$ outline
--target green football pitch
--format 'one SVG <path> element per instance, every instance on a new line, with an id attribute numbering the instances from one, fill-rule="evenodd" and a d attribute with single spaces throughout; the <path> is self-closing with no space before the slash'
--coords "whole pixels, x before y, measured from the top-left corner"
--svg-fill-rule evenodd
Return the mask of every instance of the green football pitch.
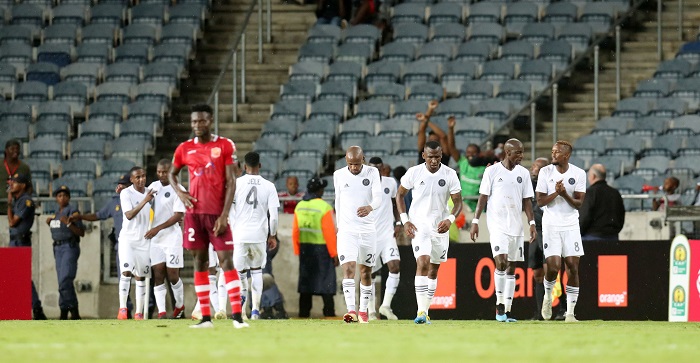
<path id="1" fill-rule="evenodd" d="M 152 320 L 146 321 L 84 320 L 80 321 L 0 321 L 0 361 L 5 362 L 298 362 L 433 362 L 446 363 L 455 361 L 488 362 L 687 362 L 696 361 L 700 348 L 700 324 L 691 323 L 590 321 L 568 324 L 561 322 L 538 322 L 498 323 L 494 321 L 435 321 L 430 325 L 417 326 L 410 321 L 374 322 L 367 325 L 346 324 L 338 320 L 280 320 L 251 322 L 250 329 L 235 330 L 230 322 L 215 321 L 215 329 L 188 329 L 189 320 Z"/>

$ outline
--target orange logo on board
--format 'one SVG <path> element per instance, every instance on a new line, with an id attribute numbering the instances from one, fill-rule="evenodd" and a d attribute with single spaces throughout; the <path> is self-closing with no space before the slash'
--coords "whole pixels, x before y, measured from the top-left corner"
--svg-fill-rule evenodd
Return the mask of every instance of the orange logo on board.
<path id="1" fill-rule="evenodd" d="M 628 301 L 627 256 L 621 255 L 614 256 L 598 256 L 598 292 L 599 296 L 598 307 L 628 307 Z"/>

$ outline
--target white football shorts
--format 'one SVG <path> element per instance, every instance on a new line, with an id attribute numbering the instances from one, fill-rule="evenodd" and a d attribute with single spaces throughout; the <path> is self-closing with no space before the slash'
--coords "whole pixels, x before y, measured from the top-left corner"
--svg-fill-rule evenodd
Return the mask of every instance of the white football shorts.
<path id="1" fill-rule="evenodd" d="M 563 231 L 554 231 L 543 229 L 543 247 L 545 259 L 551 256 L 559 256 L 563 257 L 578 256 L 583 256 L 584 252 L 580 231 L 578 228 L 573 230 Z"/>
<path id="2" fill-rule="evenodd" d="M 337 235 L 337 247 L 339 260 L 341 265 L 348 262 L 358 262 L 366 266 L 372 267 L 375 265 L 376 255 L 376 234 L 370 233 L 357 233 L 343 232 L 339 231 Z"/>

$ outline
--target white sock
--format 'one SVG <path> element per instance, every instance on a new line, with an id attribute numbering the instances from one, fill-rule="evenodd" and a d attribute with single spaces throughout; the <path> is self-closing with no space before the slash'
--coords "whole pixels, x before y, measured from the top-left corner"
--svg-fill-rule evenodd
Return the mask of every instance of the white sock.
<path id="1" fill-rule="evenodd" d="M 373 280 L 370 286 L 371 288 L 371 292 L 370 299 L 368 307 L 368 311 L 371 315 L 371 313 L 376 313 L 376 285 L 374 281 L 375 280 Z"/>
<path id="2" fill-rule="evenodd" d="M 372 291 L 372 287 L 363 285 L 360 282 L 360 312 L 365 312 L 365 314 L 368 310 L 368 306 L 369 304 Z"/>
<path id="3" fill-rule="evenodd" d="M 505 289 L 504 293 L 505 301 L 505 312 L 510 312 L 513 301 L 515 289 L 516 282 L 515 275 L 507 275 L 505 281 Z"/>
<path id="4" fill-rule="evenodd" d="M 219 273 L 217 289 L 218 291 L 218 304 L 220 308 L 221 306 L 221 310 L 226 310 L 228 299 L 228 293 L 225 286 L 226 284 L 225 277 L 222 271 L 221 273 Z"/>
<path id="5" fill-rule="evenodd" d="M 209 280 L 209 284 L 210 288 L 209 290 L 210 298 L 210 305 L 212 310 L 212 315 L 219 311 L 218 300 L 217 278 L 216 275 L 210 275 L 208 276 Z"/>
<path id="6" fill-rule="evenodd" d="M 181 279 L 179 279 L 177 283 L 173 284 L 171 284 L 171 286 L 175 301 L 175 307 L 179 308 L 183 306 L 184 304 L 184 288 L 183 283 Z"/>
<path id="7" fill-rule="evenodd" d="M 437 284 L 437 278 L 435 279 L 431 279 L 427 277 L 426 277 L 428 289 L 427 291 L 426 304 L 426 314 L 428 314 L 428 312 L 432 303 L 432 300 L 436 290 Z"/>
<path id="8" fill-rule="evenodd" d="M 427 281 L 427 276 L 415 276 L 414 280 L 416 299 L 418 307 L 417 315 L 421 313 L 421 312 L 425 312 L 426 308 L 425 306 L 427 295 L 428 290 Z"/>
<path id="9" fill-rule="evenodd" d="M 385 293 L 382 305 L 383 306 L 391 307 L 391 303 L 394 296 L 396 292 L 400 279 L 400 273 L 389 273 L 386 283 Z"/>
<path id="10" fill-rule="evenodd" d="M 154 294 L 159 314 L 160 313 L 166 312 L 166 299 L 167 289 L 165 283 L 162 284 L 154 287 Z"/>
<path id="11" fill-rule="evenodd" d="M 554 287 L 556 283 L 556 280 L 552 281 L 548 281 L 545 277 L 543 283 L 545 291 L 545 297 L 544 295 L 545 300 L 549 299 L 551 302 L 552 298 L 552 292 Z"/>
<path id="12" fill-rule="evenodd" d="M 145 286 L 145 281 L 139 281 L 137 280 L 135 284 L 136 284 L 135 295 L 136 304 L 135 309 L 135 313 L 141 313 L 141 315 L 144 311 L 143 309 L 144 307 L 146 289 Z"/>
<path id="13" fill-rule="evenodd" d="M 496 300 L 496 305 L 502 304 L 506 303 L 505 302 L 504 296 L 505 282 L 506 271 L 495 270 L 494 273 L 495 288 Z"/>
<path id="14" fill-rule="evenodd" d="M 260 303 L 262 295 L 263 287 L 263 277 L 261 268 L 256 270 L 251 270 L 251 279 L 250 283 L 251 287 L 251 309 L 260 311 Z"/>
<path id="15" fill-rule="evenodd" d="M 567 286 L 566 288 L 567 300 L 567 310 L 566 314 L 569 315 L 574 315 L 575 308 L 579 294 L 580 287 Z"/>
<path id="16" fill-rule="evenodd" d="M 119 305 L 120 309 L 127 308 L 127 301 L 129 294 L 131 283 L 131 278 L 121 275 L 119 282 Z"/>
<path id="17" fill-rule="evenodd" d="M 343 292 L 348 312 L 352 312 L 356 311 L 355 300 L 355 279 L 343 279 L 342 282 Z"/>
<path id="18" fill-rule="evenodd" d="M 196 303 L 192 311 L 192 313 L 197 312 L 201 312 L 200 303 L 197 297 L 196 298 Z"/>
<path id="19" fill-rule="evenodd" d="M 241 308 L 245 310 L 247 303 L 248 294 L 249 288 L 249 280 L 247 275 L 247 271 L 244 273 L 239 272 L 239 276 L 241 283 L 241 295 L 245 300 L 246 298 L 246 303 Z"/>

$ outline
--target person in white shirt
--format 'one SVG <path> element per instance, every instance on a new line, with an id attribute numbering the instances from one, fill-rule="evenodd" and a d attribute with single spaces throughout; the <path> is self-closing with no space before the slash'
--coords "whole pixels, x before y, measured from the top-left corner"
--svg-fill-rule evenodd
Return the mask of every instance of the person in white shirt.
<path id="1" fill-rule="evenodd" d="M 177 196 L 169 182 L 168 175 L 171 164 L 169 159 L 161 159 L 157 165 L 157 175 L 159 180 L 155 181 L 147 187 L 155 193 L 153 205 L 153 215 L 152 228 L 143 236 L 150 241 L 150 260 L 153 276 L 154 292 L 159 319 L 166 319 L 166 300 L 167 288 L 165 284 L 166 275 L 171 285 L 175 302 L 173 313 L 173 318 L 178 319 L 184 317 L 184 287 L 179 275 L 180 269 L 184 267 L 183 244 L 182 230 L 178 224 L 182 220 L 185 210 L 184 204 Z"/>
<path id="2" fill-rule="evenodd" d="M 516 282 L 515 277 L 516 262 L 524 260 L 523 224 L 521 214 L 524 209 L 529 222 L 529 243 L 533 242 L 537 235 L 531 200 L 534 196 L 529 170 L 520 165 L 524 153 L 522 143 L 516 139 L 509 139 L 504 146 L 505 157 L 503 161 L 486 168 L 481 182 L 476 210 L 471 229 L 471 239 L 476 242 L 479 232 L 479 218 L 488 201 L 487 217 L 488 227 L 490 234 L 490 242 L 495 265 L 494 275 L 496 302 L 496 320 L 502 322 L 516 322 L 510 313 L 514 295 Z"/>
<path id="3" fill-rule="evenodd" d="M 136 302 L 134 320 L 143 320 L 143 311 L 145 296 L 145 279 L 150 271 L 150 245 L 145 236 L 148 231 L 150 219 L 150 205 L 155 195 L 155 191 L 145 189 L 146 178 L 144 169 L 137 166 L 131 169 L 129 173 L 132 185 L 120 192 L 120 203 L 124 217 L 122 229 L 118 238 L 119 242 L 118 251 L 122 274 L 119 284 L 119 301 L 120 305 L 118 319 L 123 320 L 127 319 L 127 308 L 126 303 L 129 292 L 132 275 L 136 281 Z"/>
<path id="4" fill-rule="evenodd" d="M 396 237 L 400 230 L 401 223 L 394 199 L 396 195 L 398 186 L 396 180 L 388 175 L 390 171 L 384 176 L 385 165 L 380 157 L 372 157 L 369 161 L 369 165 L 377 168 L 380 172 L 380 176 L 383 200 L 377 212 L 376 228 L 377 232 L 377 246 L 376 253 L 378 258 L 381 263 L 376 263 L 372 275 L 376 275 L 385 263 L 388 267 L 389 273 L 386 281 L 384 297 L 378 312 L 391 320 L 397 320 L 398 318 L 393 312 L 391 304 L 400 280 L 400 257 L 397 245 Z M 369 307 L 370 320 L 377 319 L 375 308 L 375 284 L 372 282 L 372 296 Z"/>
<path id="5" fill-rule="evenodd" d="M 368 309 L 371 293 L 371 274 L 376 258 L 376 213 L 371 212 L 379 208 L 382 202 L 382 193 L 379 171 L 374 167 L 363 165 L 365 160 L 363 150 L 358 146 L 351 146 L 346 153 L 347 166 L 335 171 L 333 177 L 335 189 L 335 206 L 338 227 L 337 238 L 338 255 L 343 271 L 343 278 L 342 283 L 344 296 L 348 312 L 344 315 L 343 320 L 348 323 L 358 322 L 369 323 Z M 360 309 L 356 311 L 355 300 L 355 273 L 357 260 L 360 262 Z"/>
<path id="6" fill-rule="evenodd" d="M 417 264 L 415 279 L 415 289 L 418 308 L 417 315 L 414 321 L 417 324 L 430 324 L 428 311 L 437 286 L 437 276 L 440 263 L 447 261 L 447 256 L 449 245 L 449 228 L 462 209 L 461 186 L 455 171 L 440 162 L 442 157 L 442 149 L 439 143 L 430 141 L 425 144 L 422 156 L 427 162 L 409 168 L 406 173 L 401 179 L 396 198 L 396 204 L 407 237 L 412 238 L 412 245 Z M 413 197 L 409 214 L 407 214 L 404 198 L 410 189 Z M 452 211 L 448 207 L 449 198 L 454 204 Z"/>
<path id="7" fill-rule="evenodd" d="M 561 267 L 561 258 L 564 258 L 568 280 L 566 291 L 567 311 L 565 317 L 565 322 L 576 322 L 574 311 L 579 293 L 579 283 L 578 268 L 580 258 L 584 253 L 579 225 L 579 215 L 578 210 L 584 202 L 587 176 L 585 171 L 580 168 L 568 163 L 573 149 L 572 145 L 566 141 L 557 141 L 552 148 L 552 160 L 551 164 L 540 169 L 537 182 L 536 191 L 537 204 L 544 209 L 542 224 L 544 254 L 547 267 L 544 280 L 545 292 L 542 308 L 542 315 L 545 320 L 551 319 L 552 313 L 552 291 Z"/>
<path id="8" fill-rule="evenodd" d="M 255 152 L 249 152 L 244 156 L 245 175 L 238 178 L 237 187 L 234 198 L 234 204 L 230 211 L 229 218 L 229 223 L 232 227 L 234 246 L 233 258 L 234 266 L 239 272 L 242 285 L 241 295 L 247 296 L 247 291 L 251 290 L 251 320 L 260 319 L 260 301 L 262 296 L 263 284 L 262 269 L 265 265 L 267 260 L 267 248 L 273 249 L 277 246 L 276 235 L 278 227 L 278 209 L 280 204 L 276 188 L 273 183 L 264 179 L 259 173 L 261 167 L 259 154 Z M 248 280 L 248 271 L 250 271 L 251 281 Z M 246 315 L 245 306 L 243 306 L 243 314 Z"/>

